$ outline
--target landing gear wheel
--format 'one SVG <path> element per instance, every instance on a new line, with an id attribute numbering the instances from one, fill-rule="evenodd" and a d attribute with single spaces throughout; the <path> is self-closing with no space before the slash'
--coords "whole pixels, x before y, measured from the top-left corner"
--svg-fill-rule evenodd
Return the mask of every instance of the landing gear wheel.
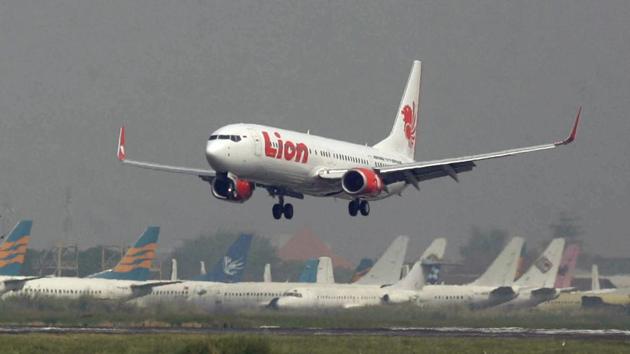
<path id="1" fill-rule="evenodd" d="M 285 218 L 289 220 L 292 219 L 294 212 L 293 205 L 289 203 L 288 203 L 284 205 L 284 208 L 283 213 Z"/>
<path id="2" fill-rule="evenodd" d="M 283 207 L 282 205 L 277 203 L 273 205 L 272 211 L 274 219 L 278 220 L 282 217 L 283 211 Z"/>
<path id="3" fill-rule="evenodd" d="M 353 200 L 349 202 L 348 207 L 348 211 L 350 215 L 354 217 L 355 216 L 357 215 L 359 207 L 359 203 L 357 200 Z"/>
<path id="4" fill-rule="evenodd" d="M 370 212 L 370 206 L 368 201 L 367 201 L 364 200 L 359 203 L 359 209 L 362 215 L 364 216 L 368 216 Z"/>

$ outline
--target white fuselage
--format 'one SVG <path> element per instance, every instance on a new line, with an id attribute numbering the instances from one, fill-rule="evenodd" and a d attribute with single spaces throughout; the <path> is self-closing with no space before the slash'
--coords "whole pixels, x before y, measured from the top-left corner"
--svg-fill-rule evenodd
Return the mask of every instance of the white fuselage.
<path id="1" fill-rule="evenodd" d="M 278 299 L 273 301 L 272 306 L 279 309 L 347 308 L 358 307 L 374 306 L 397 303 L 403 303 L 411 301 L 417 296 L 417 291 L 400 289 L 392 287 L 383 287 L 372 285 L 336 284 L 325 284 L 321 286 L 304 287 L 294 288 L 286 292 Z"/>
<path id="2" fill-rule="evenodd" d="M 493 292 L 497 287 L 466 285 L 426 285 L 418 292 L 417 303 L 420 306 L 451 306 L 464 305 L 474 307 L 485 307 L 497 305 L 506 301 L 513 299 L 514 295 L 498 296 L 493 296 Z"/>
<path id="3" fill-rule="evenodd" d="M 343 192 L 340 183 L 317 178 L 317 173 L 324 169 L 346 169 L 358 167 L 374 168 L 412 162 L 412 160 L 401 155 L 384 152 L 371 147 L 267 126 L 241 123 L 225 126 L 212 133 L 206 147 L 206 157 L 210 165 L 214 170 L 233 174 L 240 178 L 265 185 L 287 187 L 294 191 L 313 196 L 334 196 L 349 199 L 357 198 Z M 389 184 L 387 190 L 365 199 L 381 199 L 400 192 L 406 185 L 401 182 Z"/>
<path id="4" fill-rule="evenodd" d="M 57 277 L 47 277 L 38 279 L 27 281 L 21 289 L 4 294 L 4 297 L 20 295 L 32 297 L 39 296 L 48 296 L 60 298 L 76 299 L 82 296 L 88 296 L 99 299 L 112 300 L 122 300 L 129 299 L 135 296 L 131 285 L 141 284 L 143 282 L 134 281 L 91 278 Z"/>

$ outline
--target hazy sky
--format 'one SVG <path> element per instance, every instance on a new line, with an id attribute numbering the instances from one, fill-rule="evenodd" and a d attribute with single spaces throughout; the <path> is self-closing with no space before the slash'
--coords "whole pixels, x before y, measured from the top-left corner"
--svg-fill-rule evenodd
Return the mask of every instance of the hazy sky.
<path id="1" fill-rule="evenodd" d="M 45 247 L 65 237 L 64 227 L 83 245 L 131 243 L 148 223 L 162 226 L 162 247 L 172 247 L 178 240 L 221 228 L 251 230 L 267 235 L 292 233 L 306 224 L 351 261 L 380 252 L 398 234 L 410 234 L 412 256 L 436 237 L 449 238 L 448 254 L 454 256 L 473 225 L 504 228 L 534 244 L 549 237 L 548 226 L 562 211 L 580 218 L 589 251 L 618 256 L 629 255 L 630 153 L 630 2 L 626 1 L 289 1 L 114 1 L 1 1 L 0 8 L 0 211 L 7 219 L 34 218 L 33 247 Z M 238 122 L 267 124 L 360 143 L 376 143 L 388 133 L 413 59 L 423 60 L 422 104 L 417 147 L 418 159 L 441 158 L 556 141 L 567 134 L 579 105 L 583 106 L 583 122 L 576 143 L 562 149 L 479 163 L 476 169 L 461 176 L 461 184 L 445 178 L 422 184 L 420 193 L 410 188 L 403 196 L 373 203 L 370 217 L 349 218 L 345 201 L 310 198 L 294 202 L 297 214 L 292 221 L 273 221 L 271 214 L 272 199 L 261 189 L 245 205 L 225 203 L 210 197 L 208 185 L 193 177 L 158 173 L 120 165 L 115 158 L 116 131 L 123 122 L 127 127 L 127 153 L 130 158 L 205 168 L 204 149 L 209 133 L 222 125 Z M 69 212 L 72 224 L 63 226 Z"/>

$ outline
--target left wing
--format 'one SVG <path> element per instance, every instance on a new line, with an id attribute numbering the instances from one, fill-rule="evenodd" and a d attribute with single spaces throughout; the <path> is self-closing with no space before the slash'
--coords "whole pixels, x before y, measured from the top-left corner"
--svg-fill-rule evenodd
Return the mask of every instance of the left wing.
<path id="1" fill-rule="evenodd" d="M 386 185 L 396 182 L 405 181 L 413 185 L 418 189 L 418 182 L 441 177 L 448 176 L 458 182 L 458 173 L 470 171 L 476 166 L 474 162 L 478 161 L 517 155 L 537 151 L 552 149 L 560 146 L 569 144 L 575 140 L 581 112 L 581 107 L 580 107 L 570 134 L 566 139 L 553 143 L 499 151 L 490 153 L 429 161 L 408 163 L 383 167 L 375 170 L 381 177 Z M 340 179 L 347 170 L 323 170 L 319 172 L 319 177 L 326 179 Z"/>

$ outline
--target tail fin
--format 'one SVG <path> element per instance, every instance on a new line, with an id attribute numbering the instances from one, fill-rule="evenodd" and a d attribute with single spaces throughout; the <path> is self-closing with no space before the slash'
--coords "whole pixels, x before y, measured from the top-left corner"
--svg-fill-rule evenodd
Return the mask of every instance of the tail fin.
<path id="1" fill-rule="evenodd" d="M 334 271 L 332 261 L 330 257 L 320 257 L 318 262 L 317 271 L 316 282 L 326 284 L 334 284 L 335 282 L 334 275 Z"/>
<path id="2" fill-rule="evenodd" d="M 98 278 L 124 280 L 129 280 L 144 281 L 149 279 L 151 266 L 153 261 L 156 257 L 160 228 L 156 226 L 149 226 L 136 242 L 133 247 L 129 248 L 126 253 L 116 266 L 111 270 L 98 273 L 88 276 L 90 278 Z"/>
<path id="3" fill-rule="evenodd" d="M 319 262 L 319 259 L 308 259 L 305 263 L 303 270 L 298 278 L 298 282 L 303 283 L 315 283 L 317 280 L 317 270 Z"/>
<path id="4" fill-rule="evenodd" d="M 245 268 L 248 254 L 253 236 L 248 234 L 242 234 L 237 239 L 229 248 L 225 256 L 220 259 L 209 273 L 199 278 L 200 280 L 230 283 L 240 282 Z"/>
<path id="5" fill-rule="evenodd" d="M 561 238 L 557 238 L 552 240 L 544 252 L 515 283 L 515 285 L 526 287 L 547 288 L 553 288 L 564 248 L 565 240 Z"/>
<path id="6" fill-rule="evenodd" d="M 263 276 L 263 282 L 268 283 L 272 282 L 271 266 L 268 262 L 267 264 L 265 264 Z"/>
<path id="7" fill-rule="evenodd" d="M 394 284 L 391 288 L 406 290 L 419 290 L 425 285 L 422 267 L 422 260 L 418 260 L 413 266 L 406 276 Z"/>
<path id="8" fill-rule="evenodd" d="M 598 269 L 598 265 L 594 264 L 592 266 L 592 281 L 591 290 L 594 291 L 599 291 L 600 289 L 599 274 Z"/>
<path id="9" fill-rule="evenodd" d="M 21 268 L 25 260 L 28 244 L 30 240 L 30 234 L 32 226 L 32 220 L 21 220 L 9 234 L 5 241 L 0 246 L 0 275 L 11 276 L 15 276 L 20 275 Z"/>
<path id="10" fill-rule="evenodd" d="M 171 279 L 169 279 L 172 281 L 177 281 L 178 279 L 178 272 L 177 261 L 174 257 L 172 260 L 172 261 Z"/>
<path id="11" fill-rule="evenodd" d="M 420 111 L 420 97 L 421 75 L 421 62 L 416 60 L 413 64 L 399 107 L 396 113 L 394 124 L 389 136 L 374 146 L 374 148 L 384 151 L 396 153 L 406 157 L 410 159 L 414 159 L 415 151 L 417 125 L 418 121 L 417 118 Z"/>
<path id="12" fill-rule="evenodd" d="M 439 275 L 441 268 L 441 262 L 443 261 L 447 242 L 446 238 L 436 238 L 424 252 L 420 258 L 425 282 L 429 284 L 435 284 L 439 283 Z"/>
<path id="13" fill-rule="evenodd" d="M 400 278 L 400 272 L 406 252 L 409 239 L 407 236 L 398 236 L 390 245 L 387 249 L 371 268 L 368 273 L 356 282 L 356 284 L 369 285 L 386 285 L 396 283 Z"/>
<path id="14" fill-rule="evenodd" d="M 570 288 L 573 279 L 573 275 L 577 264 L 577 258 L 580 252 L 580 246 L 577 244 L 569 244 L 566 248 L 561 261 L 560 266 L 556 280 L 555 284 L 555 288 Z"/>
<path id="15" fill-rule="evenodd" d="M 200 261 L 200 274 L 201 276 L 205 276 L 207 273 L 205 263 L 205 261 Z"/>
<path id="16" fill-rule="evenodd" d="M 499 255 L 481 276 L 470 285 L 485 286 L 494 286 L 498 287 L 505 286 L 510 286 L 513 284 L 519 257 L 524 243 L 524 239 L 519 237 L 514 237 Z"/>
<path id="17" fill-rule="evenodd" d="M 356 282 L 363 277 L 370 271 L 374 264 L 373 260 L 372 260 L 368 258 L 365 258 L 361 259 L 359 264 L 356 268 L 351 280 L 351 284 Z"/>

